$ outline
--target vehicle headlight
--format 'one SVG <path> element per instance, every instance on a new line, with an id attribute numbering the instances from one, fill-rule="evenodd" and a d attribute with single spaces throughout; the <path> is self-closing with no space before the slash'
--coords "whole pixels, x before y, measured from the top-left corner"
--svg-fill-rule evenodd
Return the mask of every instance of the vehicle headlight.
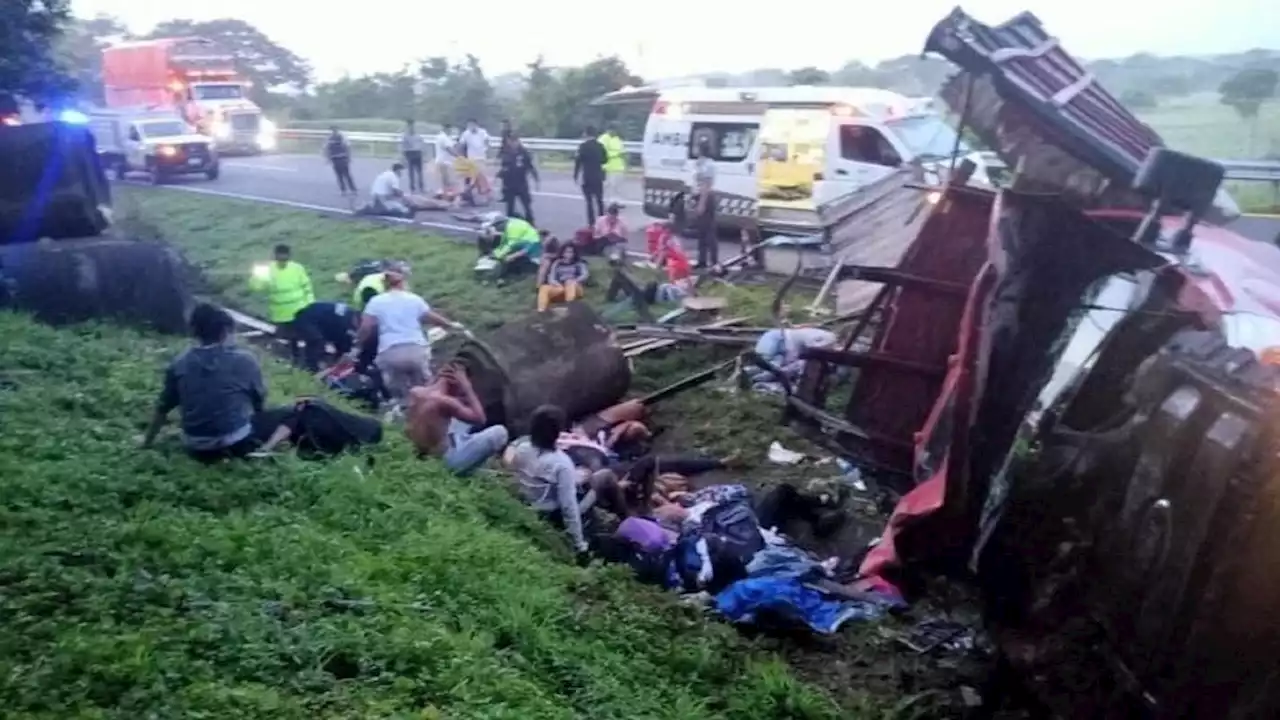
<path id="1" fill-rule="evenodd" d="M 166 145 L 160 146 L 157 150 L 158 154 L 165 157 L 171 157 L 177 155 L 177 148 L 171 146 Z"/>
<path id="2" fill-rule="evenodd" d="M 215 121 L 211 128 L 213 136 L 218 139 L 228 139 L 231 135 L 231 128 L 224 121 Z"/>
<path id="3" fill-rule="evenodd" d="M 276 124 L 267 118 L 261 118 L 260 127 L 260 134 L 274 136 L 277 132 L 277 128 Z"/>

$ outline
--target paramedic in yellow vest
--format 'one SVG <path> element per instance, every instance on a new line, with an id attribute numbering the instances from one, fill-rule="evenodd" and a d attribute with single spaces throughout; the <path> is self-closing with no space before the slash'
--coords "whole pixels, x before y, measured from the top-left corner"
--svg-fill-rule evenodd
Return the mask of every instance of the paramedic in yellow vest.
<path id="1" fill-rule="evenodd" d="M 297 313 L 315 301 L 312 285 L 307 272 L 301 264 L 291 261 L 290 247 L 281 243 L 274 248 L 274 264 L 255 266 L 249 287 L 256 292 L 266 292 L 268 305 L 268 320 L 277 326 L 278 337 L 289 341 L 292 358 L 298 359 L 300 349 L 298 345 L 299 335 L 293 325 Z"/>
<path id="2" fill-rule="evenodd" d="M 616 126 L 611 126 L 597 140 L 604 146 L 606 157 L 604 164 L 604 198 L 607 203 L 620 202 L 621 181 L 626 169 L 626 155 L 623 141 L 619 135 Z"/>

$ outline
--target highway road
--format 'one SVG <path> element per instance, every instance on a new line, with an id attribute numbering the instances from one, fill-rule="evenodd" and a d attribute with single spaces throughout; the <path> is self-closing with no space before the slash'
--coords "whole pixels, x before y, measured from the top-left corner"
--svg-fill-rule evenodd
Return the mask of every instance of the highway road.
<path id="1" fill-rule="evenodd" d="M 341 197 L 328 164 L 318 156 L 280 154 L 243 158 L 224 158 L 220 179 L 211 182 L 199 177 L 179 181 L 171 187 L 186 191 L 239 198 L 319 211 L 348 212 L 360 201 L 374 177 L 393 162 L 385 158 L 354 158 L 352 171 L 362 196 L 355 199 Z M 569 237 L 586 222 L 584 201 L 568 173 L 561 171 L 544 171 L 540 188 L 534 195 L 534 213 L 539 226 L 561 237 Z M 633 250 L 642 248 L 640 230 L 646 221 L 640 208 L 641 190 L 639 177 L 627 176 L 620 187 L 625 216 L 633 232 Z M 1237 220 L 1231 227 L 1249 237 L 1271 243 L 1280 235 L 1280 216 L 1252 215 Z M 444 212 L 428 212 L 419 214 L 418 225 L 453 233 L 473 232 L 474 228 Z M 737 245 L 723 244 L 721 250 L 722 259 L 736 254 Z M 502 209 L 500 201 L 487 209 Z M 432 178 L 428 177 L 428 188 L 433 187 Z"/>

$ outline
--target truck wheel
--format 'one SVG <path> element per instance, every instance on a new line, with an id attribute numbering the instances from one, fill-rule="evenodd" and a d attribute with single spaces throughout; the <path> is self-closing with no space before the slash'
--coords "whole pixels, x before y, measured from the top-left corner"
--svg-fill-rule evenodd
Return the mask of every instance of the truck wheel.
<path id="1" fill-rule="evenodd" d="M 205 171 L 205 175 L 208 180 L 217 180 L 220 174 L 220 166 L 215 165 Z"/>
<path id="2" fill-rule="evenodd" d="M 148 165 L 149 180 L 152 185 L 159 185 L 163 183 L 163 174 L 155 162 L 149 162 Z"/>

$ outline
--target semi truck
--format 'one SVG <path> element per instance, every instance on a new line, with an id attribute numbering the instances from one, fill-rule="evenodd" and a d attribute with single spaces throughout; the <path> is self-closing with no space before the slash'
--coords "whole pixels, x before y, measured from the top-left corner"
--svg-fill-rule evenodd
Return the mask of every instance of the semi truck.
<path id="1" fill-rule="evenodd" d="M 173 109 L 201 133 L 212 137 L 223 154 L 239 152 L 258 153 L 274 150 L 276 145 L 276 128 L 248 96 L 249 82 L 239 75 L 232 55 L 221 51 L 211 40 L 188 36 L 122 43 L 103 49 L 103 76 L 107 108 L 126 108 L 149 107 L 155 110 Z"/>

